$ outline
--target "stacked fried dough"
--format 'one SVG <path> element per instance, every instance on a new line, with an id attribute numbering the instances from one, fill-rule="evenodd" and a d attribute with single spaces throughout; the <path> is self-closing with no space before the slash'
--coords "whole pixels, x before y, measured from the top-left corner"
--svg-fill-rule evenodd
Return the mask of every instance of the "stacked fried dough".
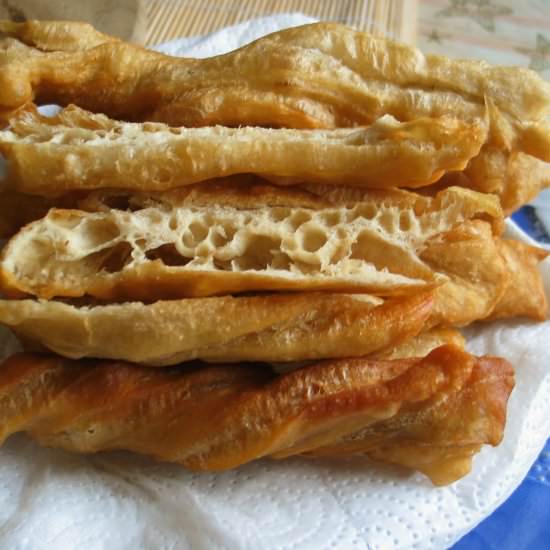
<path id="1" fill-rule="evenodd" d="M 513 369 L 503 358 L 470 356 L 457 329 L 475 321 L 517 316 L 545 320 L 548 307 L 538 267 L 546 252 L 503 237 L 504 217 L 550 183 L 547 162 L 550 158 L 550 87 L 531 71 L 422 55 L 419 51 L 337 25 L 317 24 L 281 31 L 223 56 L 203 60 L 171 58 L 108 37 L 83 24 L 55 22 L 0 23 L 0 118 L 7 126 L 0 134 L 0 151 L 9 163 L 2 193 L 2 234 L 9 238 L 0 262 L 0 321 L 17 333 L 28 352 L 10 357 L 0 369 L 0 440 L 22 430 L 44 444 L 81 452 L 128 449 L 199 470 L 224 470 L 260 457 L 360 455 L 420 470 L 436 484 L 448 484 L 469 472 L 473 455 L 485 444 L 498 445 L 504 432 L 507 399 L 514 385 Z M 54 101 L 65 108 L 53 117 L 41 116 L 34 105 Z"/>

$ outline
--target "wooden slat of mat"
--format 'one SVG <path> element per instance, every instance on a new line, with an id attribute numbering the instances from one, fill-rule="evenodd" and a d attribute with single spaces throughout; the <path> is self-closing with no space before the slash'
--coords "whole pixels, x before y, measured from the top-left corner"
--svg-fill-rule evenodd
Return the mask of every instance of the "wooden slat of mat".
<path id="1" fill-rule="evenodd" d="M 160 43 L 180 37 L 202 35 L 246 20 L 277 13 L 300 12 L 322 20 L 341 22 L 377 34 L 384 34 L 409 43 L 414 44 L 416 37 L 417 15 L 417 0 L 341 0 L 337 2 L 329 0 L 204 0 L 200 2 L 185 0 L 149 0 L 145 5 L 145 24 L 146 30 L 143 42 L 147 45 Z"/>

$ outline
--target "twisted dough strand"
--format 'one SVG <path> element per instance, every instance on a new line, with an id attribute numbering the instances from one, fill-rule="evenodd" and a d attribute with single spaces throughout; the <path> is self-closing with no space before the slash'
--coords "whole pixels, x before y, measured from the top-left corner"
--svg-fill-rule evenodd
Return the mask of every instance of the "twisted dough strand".
<path id="1" fill-rule="evenodd" d="M 513 385 L 513 371 L 505 360 L 494 358 L 476 358 L 453 346 L 441 346 L 422 359 L 370 360 L 362 358 L 326 361 L 279 376 L 259 365 L 237 366 L 183 366 L 158 370 L 112 361 L 73 361 L 50 355 L 19 354 L 8 359 L 0 369 L 0 442 L 15 432 L 25 431 L 44 445 L 80 452 L 126 449 L 184 465 L 195 470 L 225 470 L 264 456 L 280 457 L 306 453 L 327 455 L 361 453 L 422 470 L 437 483 L 447 483 L 468 472 L 471 456 L 483 443 L 497 444 L 502 437 L 507 399 Z M 388 454 L 401 446 L 425 450 L 417 465 L 414 458 Z M 433 450 L 434 458 L 430 466 L 429 455 Z"/>

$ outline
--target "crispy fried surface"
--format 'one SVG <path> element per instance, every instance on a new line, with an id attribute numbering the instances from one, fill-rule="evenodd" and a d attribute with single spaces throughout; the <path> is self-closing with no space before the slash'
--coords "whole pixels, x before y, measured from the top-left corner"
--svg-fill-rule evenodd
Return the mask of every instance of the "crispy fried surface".
<path id="1" fill-rule="evenodd" d="M 466 341 L 458 329 L 436 327 L 422 332 L 389 348 L 367 355 L 368 360 L 390 360 L 420 357 L 424 357 L 437 348 L 446 345 L 451 345 L 457 348 L 464 350 Z M 314 363 L 313 361 L 301 361 L 303 362 L 269 363 L 274 371 L 279 374 L 287 373 Z"/>
<path id="2" fill-rule="evenodd" d="M 364 355 L 393 346 L 419 333 L 430 314 L 432 303 L 431 292 L 384 301 L 367 295 L 317 294 L 301 293 L 257 296 L 202 298 L 156 302 L 152 304 L 130 303 L 91 307 L 78 307 L 51 301 L 14 300 L 0 301 L 0 322 L 12 328 L 19 337 L 36 342 L 57 353 L 71 358 L 98 357 L 121 359 L 156 366 L 170 365 L 197 358 L 209 361 L 260 361 L 275 362 Z"/>
<path id="3" fill-rule="evenodd" d="M 449 116 L 437 118 L 422 118 L 402 123 L 389 116 L 383 117 L 367 127 L 324 130 L 272 129 L 245 127 L 174 128 L 158 123 L 133 124 L 117 122 L 100 115 L 85 112 L 73 106 L 55 117 L 44 117 L 35 112 L 25 112 L 12 121 L 11 129 L 0 133 L 0 150 L 8 160 L 8 177 L 18 191 L 42 195 L 58 195 L 69 191 L 110 187 L 140 191 L 161 191 L 233 174 L 248 173 L 285 178 L 285 183 L 312 182 L 382 188 L 403 186 L 416 187 L 433 183 L 449 170 L 461 170 L 479 151 L 487 136 L 485 121 L 471 123 Z"/>
<path id="4" fill-rule="evenodd" d="M 457 329 L 436 327 L 420 333 L 416 336 L 397 345 L 391 348 L 369 355 L 369 358 L 376 359 L 399 359 L 415 357 L 424 357 L 437 348 L 444 345 L 452 345 L 457 348 L 464 349 L 465 345 L 465 339 Z"/>
<path id="5" fill-rule="evenodd" d="M 378 425 L 374 424 L 356 432 L 348 434 L 326 446 L 309 451 L 310 456 L 340 456 L 354 454 L 364 454 L 373 459 L 401 465 L 418 470 L 429 476 L 435 485 L 445 485 L 469 473 L 471 466 L 471 458 L 480 448 L 480 437 L 496 446 L 502 439 L 506 415 L 506 402 L 513 386 L 513 372 L 510 365 L 502 359 L 483 357 L 477 359 L 469 374 L 468 382 L 457 392 L 444 397 L 438 396 L 430 402 L 403 408 L 399 414 Z M 426 359 L 429 360 L 456 348 L 445 346 L 432 352 Z M 426 376 L 427 380 L 432 379 L 430 372 L 423 372 L 419 376 Z"/>
<path id="6" fill-rule="evenodd" d="M 479 139 L 486 143 L 479 155 L 472 154 L 463 184 L 477 190 L 499 193 L 504 210 L 509 214 L 550 184 L 550 174 L 544 161 L 550 161 L 550 126 L 543 117 L 550 111 L 550 87 L 533 72 L 520 68 L 492 67 L 484 62 L 455 60 L 425 55 L 414 49 L 333 24 L 308 25 L 275 33 L 228 54 L 205 60 L 172 58 L 110 38 L 83 24 L 59 22 L 0 23 L 0 116 L 6 118 L 29 109 L 34 98 L 39 102 L 73 103 L 123 120 L 160 121 L 174 125 L 203 126 L 218 124 L 229 126 L 253 125 L 294 128 L 337 128 L 371 124 L 388 114 L 400 121 L 418 121 L 426 117 L 451 116 L 478 129 L 489 122 L 489 134 L 484 137 L 474 130 L 475 138 L 464 133 L 462 143 L 477 149 Z M 326 173 L 330 183 L 383 186 L 391 179 L 394 186 L 424 185 L 439 178 L 446 170 L 461 169 L 423 161 L 424 174 L 417 173 L 419 158 L 409 150 L 406 155 L 416 170 L 399 170 L 387 159 L 374 164 L 363 174 Z M 21 165 L 14 171 L 16 180 L 32 178 L 33 169 L 46 161 L 19 146 L 13 162 Z M 282 163 L 277 170 L 261 172 L 279 183 L 295 183 L 300 179 L 320 181 L 320 175 L 292 170 L 282 174 Z M 26 183 L 28 191 L 43 194 L 62 193 L 63 182 Z M 165 160 L 163 173 L 144 171 L 144 176 L 165 181 L 154 183 L 153 188 L 165 188 L 174 177 Z M 105 130 L 105 124 L 74 113 L 72 124 L 91 131 Z M 71 167 L 67 163 L 49 158 L 51 176 Z M 111 185 L 125 185 L 136 176 L 123 169 L 125 182 L 114 181 Z M 259 157 L 257 146 L 251 156 L 241 146 L 239 157 Z M 97 182 L 106 176 L 104 169 L 89 176 Z M 309 155 L 292 144 L 302 163 Z M 465 160 L 466 150 L 455 155 L 457 166 Z M 195 181 L 223 174 L 195 174 Z M 76 163 L 70 171 L 73 179 L 82 167 Z M 314 165 L 326 158 L 325 154 L 317 154 Z M 417 128 L 415 140 L 427 132 Z M 442 155 L 433 135 L 434 151 Z M 180 165 L 176 173 L 185 181 Z M 150 166 L 147 159 L 143 159 L 142 167 Z"/>
<path id="7" fill-rule="evenodd" d="M 506 264 L 510 277 L 504 294 L 488 318 L 489 320 L 516 316 L 525 316 L 538 321 L 542 321 L 548 318 L 548 303 L 541 274 L 537 265 L 548 256 L 549 252 L 540 248 L 528 245 L 522 242 L 514 240 L 502 239 L 497 244 Z"/>
<path id="8" fill-rule="evenodd" d="M 465 326 L 477 320 L 524 316 L 543 322 L 548 316 L 548 303 L 541 274 L 537 265 L 548 256 L 548 252 L 521 242 L 492 236 L 487 225 L 479 221 L 474 221 L 456 228 L 433 239 L 424 250 L 422 259 L 435 270 L 447 276 L 448 280 L 434 290 L 434 306 L 428 326 Z"/>
<path id="9" fill-rule="evenodd" d="M 503 209 L 507 216 L 523 205 L 534 199 L 540 191 L 550 186 L 550 165 L 532 156 L 519 152 L 508 152 L 492 147 L 484 147 L 479 155 L 472 160 L 464 172 L 465 179 L 462 184 L 480 192 L 498 194 Z M 453 176 L 449 176 L 449 181 L 453 186 L 458 183 Z"/>
<path id="10" fill-rule="evenodd" d="M 515 151 L 509 152 L 494 146 L 485 145 L 477 156 L 472 159 L 464 171 L 446 173 L 437 183 L 417 189 L 415 191 L 430 197 L 444 189 L 458 186 L 474 190 L 482 193 L 498 195 L 505 216 L 509 215 L 522 206 L 535 198 L 541 191 L 550 186 L 550 164 L 530 155 Z"/>
<path id="11" fill-rule="evenodd" d="M 473 221 L 459 226 L 432 239 L 425 248 L 421 256 L 423 260 L 435 270 L 447 276 L 449 280 L 437 288 L 434 293 L 434 305 L 430 322 L 430 326 L 464 326 L 474 321 L 487 317 L 503 297 L 511 276 L 497 244 L 498 238 L 493 237 L 489 225 L 481 221 Z"/>
<path id="12" fill-rule="evenodd" d="M 187 126 L 243 124 L 298 128 L 325 128 L 369 124 L 387 112 L 401 120 L 452 113 L 462 117 L 482 116 L 487 98 L 499 110 L 515 119 L 539 120 L 549 113 L 549 86 L 534 72 L 519 68 L 492 67 L 485 62 L 456 60 L 435 56 L 424 56 L 420 51 L 335 24 L 324 23 L 292 28 L 269 35 L 228 54 L 207 59 L 173 58 L 108 38 L 82 26 L 74 29 L 67 23 L 44 22 L 18 25 L 3 24 L 5 38 L 0 45 L 0 109 L 5 118 L 29 102 L 73 104 L 123 120 L 152 120 Z M 82 44 L 74 44 L 77 33 L 83 34 Z"/>
<path id="13" fill-rule="evenodd" d="M 303 453 L 329 455 L 357 452 L 422 470 L 437 484 L 451 483 L 469 471 L 469 461 L 462 458 L 484 443 L 499 444 L 505 421 L 507 398 L 513 387 L 513 371 L 505 360 L 494 358 L 476 358 L 450 345 L 437 349 L 425 358 L 384 361 L 353 359 L 326 361 L 279 377 L 258 366 L 180 367 L 158 370 L 108 361 L 70 361 L 59 357 L 22 354 L 11 357 L 0 367 L 0 442 L 14 432 L 26 431 L 42 444 L 79 452 L 125 449 L 176 462 L 196 470 L 225 470 L 264 456 L 280 457 Z M 405 451 L 422 446 L 423 456 Z M 458 455 L 463 469 L 455 467 Z"/>

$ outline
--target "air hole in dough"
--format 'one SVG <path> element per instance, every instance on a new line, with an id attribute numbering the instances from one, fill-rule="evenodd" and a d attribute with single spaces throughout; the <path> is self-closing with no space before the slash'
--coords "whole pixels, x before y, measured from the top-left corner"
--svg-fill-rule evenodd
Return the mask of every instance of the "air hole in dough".
<path id="1" fill-rule="evenodd" d="M 290 224 L 294 230 L 298 229 L 301 225 L 311 220 L 311 215 L 307 212 L 303 210 L 293 213 L 289 220 Z"/>
<path id="2" fill-rule="evenodd" d="M 307 252 L 316 252 L 323 247 L 327 240 L 327 236 L 323 230 L 319 226 L 309 225 L 307 226 L 302 226 L 303 235 L 302 239 L 302 243 L 303 249 Z"/>
<path id="3" fill-rule="evenodd" d="M 209 238 L 211 243 L 215 248 L 220 248 L 227 244 L 228 240 L 222 233 L 223 229 L 221 228 L 210 228 Z"/>
<path id="4" fill-rule="evenodd" d="M 280 237 L 273 237 L 262 235 L 251 236 L 247 244 L 247 249 L 243 256 L 233 260 L 240 270 L 262 270 L 269 267 L 273 259 L 274 255 L 280 251 L 281 241 Z"/>
<path id="5" fill-rule="evenodd" d="M 319 219 L 329 227 L 332 227 L 340 223 L 342 218 L 341 213 L 337 211 L 331 211 L 333 212 L 329 212 L 322 214 Z"/>
<path id="6" fill-rule="evenodd" d="M 399 226 L 400 230 L 405 231 L 407 231 L 411 229 L 411 213 L 407 211 L 404 211 L 400 213 L 399 220 Z"/>
<path id="7" fill-rule="evenodd" d="M 189 248 L 194 248 L 207 237 L 209 231 L 207 226 L 199 222 L 195 221 L 190 224 L 187 232 L 183 234 L 182 240 L 184 245 Z"/>
<path id="8" fill-rule="evenodd" d="M 131 210 L 130 203 L 128 195 L 115 195 L 111 196 L 106 196 L 102 201 L 108 208 L 112 209 L 116 209 L 126 211 Z"/>
<path id="9" fill-rule="evenodd" d="M 90 218 L 82 220 L 82 227 L 79 232 L 82 236 L 82 240 L 81 247 L 90 249 L 100 247 L 100 246 L 111 242 L 121 234 L 118 226 L 115 222 L 100 217 L 101 218 Z"/>
<path id="10" fill-rule="evenodd" d="M 171 266 L 184 266 L 192 260 L 192 258 L 188 258 L 181 255 L 177 250 L 173 244 L 164 244 L 154 249 L 147 251 L 146 255 L 149 260 L 160 260 L 164 265 Z"/>
<path id="11" fill-rule="evenodd" d="M 100 269 L 111 273 L 115 273 L 119 272 L 130 262 L 131 258 L 132 246 L 127 242 L 121 242 L 101 253 L 106 254 L 103 259 Z"/>

